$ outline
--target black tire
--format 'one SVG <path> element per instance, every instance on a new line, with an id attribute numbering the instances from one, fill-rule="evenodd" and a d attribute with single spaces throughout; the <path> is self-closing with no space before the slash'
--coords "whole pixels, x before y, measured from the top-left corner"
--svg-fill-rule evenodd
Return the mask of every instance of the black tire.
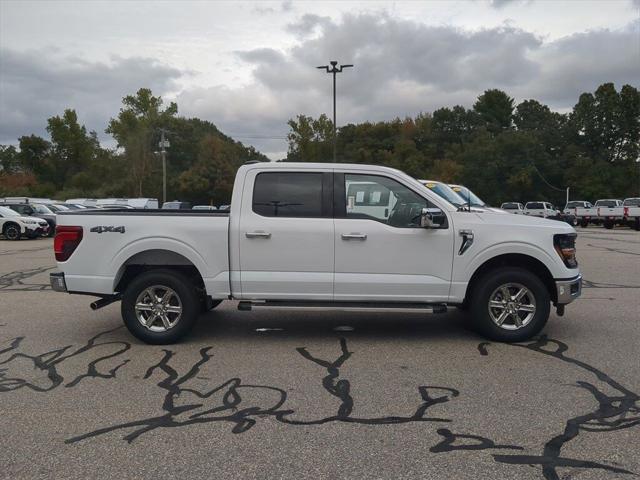
<path id="1" fill-rule="evenodd" d="M 583 228 L 587 228 L 589 223 L 588 220 L 583 220 L 580 222 L 580 226 Z"/>
<path id="2" fill-rule="evenodd" d="M 145 343 L 162 345 L 176 343 L 190 331 L 194 325 L 200 312 L 200 300 L 198 296 L 196 286 L 185 276 L 179 272 L 166 269 L 159 269 L 142 273 L 131 282 L 126 289 L 122 298 L 121 311 L 125 326 L 137 338 Z M 148 289 L 157 286 L 172 289 L 177 297 L 182 310 L 178 322 L 164 331 L 153 331 L 141 323 L 136 312 L 135 306 L 139 296 Z M 151 328 L 164 328 L 157 324 Z"/>
<path id="3" fill-rule="evenodd" d="M 612 221 L 605 221 L 604 224 L 604 228 L 607 229 L 613 229 L 614 225 L 614 222 Z"/>
<path id="4" fill-rule="evenodd" d="M 635 221 L 634 227 L 636 231 L 640 231 L 640 217 L 638 218 L 636 218 Z"/>
<path id="5" fill-rule="evenodd" d="M 13 223 L 7 223 L 3 228 L 3 234 L 6 239 L 14 241 L 16 240 L 20 240 L 21 234 L 20 228 L 17 224 Z"/>
<path id="6" fill-rule="evenodd" d="M 519 342 L 529 339 L 539 333 L 547 323 L 550 311 L 550 296 L 548 290 L 538 276 L 525 269 L 516 267 L 503 267 L 486 274 L 475 283 L 474 289 L 471 293 L 471 308 L 472 324 L 482 335 L 493 340 L 507 342 Z M 527 296 L 523 297 L 531 304 L 535 302 L 535 311 L 529 321 L 521 327 L 516 329 L 508 329 L 515 327 L 515 320 L 512 327 L 505 321 L 503 328 L 492 320 L 489 310 L 489 302 L 502 285 L 517 284 L 525 287 L 533 297 L 533 301 Z"/>

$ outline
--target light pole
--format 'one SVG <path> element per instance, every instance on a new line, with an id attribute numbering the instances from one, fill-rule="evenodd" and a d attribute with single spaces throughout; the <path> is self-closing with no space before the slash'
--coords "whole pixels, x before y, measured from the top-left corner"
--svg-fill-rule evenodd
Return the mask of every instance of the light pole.
<path id="1" fill-rule="evenodd" d="M 352 64 L 348 64 L 337 66 L 338 62 L 336 61 L 330 61 L 330 65 L 320 66 L 315 68 L 326 70 L 327 73 L 331 73 L 333 76 L 333 162 L 336 163 L 336 145 L 337 139 L 336 116 L 336 74 L 342 72 L 344 68 L 347 68 L 355 66 Z"/>
<path id="2" fill-rule="evenodd" d="M 167 201 L 166 198 L 166 147 L 169 147 L 170 145 L 169 141 L 165 139 L 165 133 L 169 133 L 166 129 L 162 128 L 158 130 L 160 130 L 161 134 L 161 139 L 159 143 L 159 147 L 161 148 L 161 153 L 163 173 L 163 203 Z"/>

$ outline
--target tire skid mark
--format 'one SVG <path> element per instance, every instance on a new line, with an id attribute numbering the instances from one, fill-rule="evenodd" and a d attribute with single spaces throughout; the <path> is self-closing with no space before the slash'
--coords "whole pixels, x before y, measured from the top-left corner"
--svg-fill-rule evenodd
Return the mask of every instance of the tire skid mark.
<path id="1" fill-rule="evenodd" d="M 123 341 L 101 341 L 99 338 L 124 327 L 117 328 L 100 333 L 89 339 L 85 345 L 75 349 L 70 345 L 52 350 L 41 354 L 32 355 L 17 351 L 25 337 L 18 337 L 11 340 L 8 347 L 0 350 L 0 393 L 26 388 L 40 393 L 50 391 L 64 384 L 64 388 L 73 388 L 86 378 L 93 378 L 110 379 L 115 378 L 119 369 L 129 362 L 129 358 L 122 360 L 119 364 L 105 372 L 101 372 L 98 367 L 101 362 L 121 356 L 131 348 L 131 344 Z M 95 348 L 109 346 L 113 351 L 93 359 L 88 363 L 86 372 L 77 376 L 65 384 L 65 379 L 58 369 L 65 361 L 92 351 Z M 43 375 L 48 380 L 48 385 L 44 386 L 37 384 L 31 380 L 9 374 L 9 368 L 14 364 L 22 361 L 30 362 L 34 371 Z M 7 358 L 1 359 L 5 353 Z"/>
<path id="2" fill-rule="evenodd" d="M 54 269 L 57 267 L 45 266 L 32 268 L 24 271 L 16 271 L 7 273 L 0 275 L 0 291 L 38 291 L 51 289 L 50 284 L 34 284 L 24 283 L 27 279 Z"/>
<path id="3" fill-rule="evenodd" d="M 631 391 L 610 377 L 601 370 L 582 361 L 565 355 L 569 348 L 565 343 L 542 335 L 529 344 L 509 344 L 514 347 L 521 348 L 556 359 L 579 368 L 591 374 L 618 393 L 611 395 L 605 393 L 589 382 L 576 381 L 576 386 L 592 395 L 598 406 L 595 410 L 567 419 L 563 432 L 555 436 L 545 443 L 542 455 L 492 455 L 497 462 L 515 465 L 537 465 L 541 467 L 544 478 L 548 480 L 556 480 L 560 478 L 557 469 L 561 467 L 568 467 L 584 469 L 598 469 L 614 473 L 634 474 L 627 469 L 606 464 L 587 459 L 583 460 L 563 457 L 561 452 L 565 446 L 583 432 L 597 433 L 610 432 L 640 426 L 640 395 Z M 483 342 L 477 346 L 482 355 L 488 355 L 487 347 L 491 343 Z"/>
<path id="4" fill-rule="evenodd" d="M 624 255 L 640 256 L 640 252 L 632 252 L 615 248 L 602 246 L 589 243 L 587 246 L 590 247 L 607 251 Z"/>
<path id="5" fill-rule="evenodd" d="M 162 407 L 164 414 L 105 427 L 67 439 L 65 443 L 71 444 L 116 431 L 132 430 L 121 438 L 130 443 L 142 435 L 159 428 L 172 428 L 205 423 L 224 422 L 233 424 L 231 432 L 237 434 L 246 432 L 256 424 L 258 418 L 272 417 L 275 421 L 291 426 L 322 425 L 333 422 L 372 425 L 388 425 L 415 422 L 452 422 L 447 418 L 433 418 L 425 416 L 430 407 L 448 402 L 459 395 L 459 391 L 453 388 L 434 386 L 419 386 L 418 391 L 422 400 L 414 412 L 406 416 L 382 416 L 370 418 L 360 418 L 352 415 L 355 400 L 351 394 L 349 381 L 340 377 L 340 369 L 353 353 L 348 350 L 346 339 L 342 338 L 340 342 L 340 355 L 332 361 L 313 356 L 304 346 L 296 350 L 305 359 L 324 368 L 327 373 L 321 380 L 322 387 L 339 401 L 335 415 L 311 419 L 293 418 L 296 410 L 283 408 L 289 395 L 285 389 L 266 385 L 244 385 L 240 378 L 232 378 L 208 390 L 203 391 L 185 386 L 188 381 L 199 376 L 201 368 L 212 358 L 209 347 L 201 348 L 199 360 L 182 376 L 169 364 L 176 353 L 166 349 L 160 361 L 146 372 L 144 378 L 148 380 L 155 372 L 161 372 L 165 376 L 156 384 L 166 392 Z M 517 446 L 499 445 L 489 439 L 477 435 L 453 434 L 448 428 L 437 431 L 444 438 L 433 446 L 438 453 L 456 450 L 510 449 L 521 449 Z M 250 394 L 258 394 L 258 401 L 245 400 Z M 181 406 L 176 403 L 180 396 L 186 403 Z M 471 443 L 457 443 L 471 440 Z"/>

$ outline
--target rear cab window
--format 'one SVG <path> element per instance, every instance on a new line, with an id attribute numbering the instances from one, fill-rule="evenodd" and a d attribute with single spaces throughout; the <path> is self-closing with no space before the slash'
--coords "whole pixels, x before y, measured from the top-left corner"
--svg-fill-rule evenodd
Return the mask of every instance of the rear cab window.
<path id="1" fill-rule="evenodd" d="M 252 212 L 265 217 L 292 217 L 315 218 L 329 217 L 332 213 L 327 201 L 324 201 L 330 182 L 324 181 L 327 174 L 320 172 L 260 172 L 255 178 L 252 203 Z"/>

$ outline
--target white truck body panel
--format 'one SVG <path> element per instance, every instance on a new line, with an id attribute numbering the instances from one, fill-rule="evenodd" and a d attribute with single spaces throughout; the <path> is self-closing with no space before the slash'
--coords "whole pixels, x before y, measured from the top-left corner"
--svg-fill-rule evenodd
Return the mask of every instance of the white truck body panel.
<path id="1" fill-rule="evenodd" d="M 468 284 L 474 273 L 484 262 L 502 254 L 522 254 L 540 260 L 554 279 L 570 279 L 579 276 L 579 270 L 568 268 L 554 249 L 553 234 L 576 233 L 572 227 L 562 222 L 486 211 L 460 211 L 411 177 L 399 171 L 379 166 L 335 164 L 259 163 L 240 167 L 236 177 L 229 214 L 193 211 L 164 212 L 152 211 L 98 212 L 82 211 L 58 215 L 58 226 L 82 226 L 84 237 L 68 261 L 58 262 L 69 291 L 108 295 L 114 293 L 127 265 L 134 263 L 163 265 L 169 254 L 172 262 L 192 264 L 201 275 L 208 295 L 215 299 L 232 298 L 243 300 L 331 300 L 385 302 L 440 302 L 459 303 L 464 300 Z M 396 181 L 424 198 L 443 211 L 448 221 L 447 229 L 399 228 L 369 219 L 339 218 L 302 218 L 268 217 L 256 214 L 252 208 L 255 177 L 262 172 L 279 172 L 311 172 L 350 173 L 382 176 Z M 463 254 L 458 254 L 463 240 L 462 232 L 472 230 L 475 236 L 474 244 Z M 342 234 L 366 234 L 365 241 L 345 240 Z M 111 231 L 96 232 L 98 226 L 124 227 L 123 233 Z"/>

